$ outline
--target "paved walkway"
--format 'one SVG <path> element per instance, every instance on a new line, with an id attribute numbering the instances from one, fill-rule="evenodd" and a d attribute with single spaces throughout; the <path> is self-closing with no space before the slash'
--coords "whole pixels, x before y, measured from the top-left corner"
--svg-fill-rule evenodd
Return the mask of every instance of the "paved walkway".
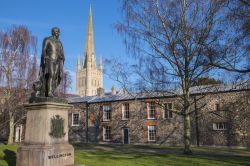
<path id="1" fill-rule="evenodd" d="M 114 151 L 119 151 L 129 153 L 137 152 L 140 153 L 151 153 L 164 154 L 166 153 L 183 154 L 183 152 L 182 148 L 178 147 L 174 148 L 170 147 L 170 148 L 165 147 L 163 148 L 159 146 L 159 148 L 155 147 L 147 146 L 134 146 L 128 145 L 130 146 L 124 145 L 101 145 L 103 144 L 97 145 L 91 145 L 93 144 L 89 145 L 85 146 L 87 147 L 81 146 L 81 149 L 86 150 L 95 150 Z M 209 148 L 197 150 L 198 149 L 193 150 L 193 154 L 198 155 L 208 155 L 215 156 L 213 155 L 219 156 L 217 155 L 226 156 L 243 156 L 250 157 L 250 150 L 234 149 L 221 150 L 219 147 L 217 151 L 215 147 L 211 147 L 211 150 L 209 150 Z"/>

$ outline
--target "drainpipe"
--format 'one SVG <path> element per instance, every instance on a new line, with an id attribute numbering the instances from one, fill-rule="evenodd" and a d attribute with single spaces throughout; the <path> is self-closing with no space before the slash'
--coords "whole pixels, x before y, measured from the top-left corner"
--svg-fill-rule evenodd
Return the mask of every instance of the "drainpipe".
<path id="1" fill-rule="evenodd" d="M 90 104 L 86 103 L 86 124 L 85 122 L 86 126 L 86 130 L 85 134 L 86 138 L 86 143 L 90 142 L 88 140 L 88 125 L 89 127 L 88 122 L 88 120 L 89 116 L 88 118 L 89 110 L 89 105 Z"/>

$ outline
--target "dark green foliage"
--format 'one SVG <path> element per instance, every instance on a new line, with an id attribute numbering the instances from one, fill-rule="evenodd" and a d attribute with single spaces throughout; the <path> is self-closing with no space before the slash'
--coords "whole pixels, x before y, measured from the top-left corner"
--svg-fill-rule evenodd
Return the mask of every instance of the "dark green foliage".
<path id="1" fill-rule="evenodd" d="M 16 152 L 15 152 L 11 150 L 6 149 L 3 151 L 5 155 L 4 155 L 3 159 L 7 162 L 9 166 L 15 166 L 16 164 Z"/>

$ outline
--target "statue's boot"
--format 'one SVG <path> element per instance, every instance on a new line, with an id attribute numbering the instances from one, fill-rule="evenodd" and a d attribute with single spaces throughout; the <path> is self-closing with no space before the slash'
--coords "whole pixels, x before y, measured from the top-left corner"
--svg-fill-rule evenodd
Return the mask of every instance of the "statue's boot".
<path id="1" fill-rule="evenodd" d="M 41 96 L 41 91 L 37 91 L 35 94 L 36 98 L 38 96 Z"/>
<path id="2" fill-rule="evenodd" d="M 50 90 L 48 93 L 48 97 L 53 97 L 54 96 L 52 92 Z"/>

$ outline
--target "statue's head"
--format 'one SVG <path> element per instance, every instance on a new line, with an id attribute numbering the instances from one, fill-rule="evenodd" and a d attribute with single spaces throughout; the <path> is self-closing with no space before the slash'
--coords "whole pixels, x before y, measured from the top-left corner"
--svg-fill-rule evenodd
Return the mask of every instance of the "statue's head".
<path id="1" fill-rule="evenodd" d="M 53 27 L 51 31 L 52 35 L 53 36 L 57 38 L 59 38 L 60 33 L 60 29 L 57 27 Z"/>

